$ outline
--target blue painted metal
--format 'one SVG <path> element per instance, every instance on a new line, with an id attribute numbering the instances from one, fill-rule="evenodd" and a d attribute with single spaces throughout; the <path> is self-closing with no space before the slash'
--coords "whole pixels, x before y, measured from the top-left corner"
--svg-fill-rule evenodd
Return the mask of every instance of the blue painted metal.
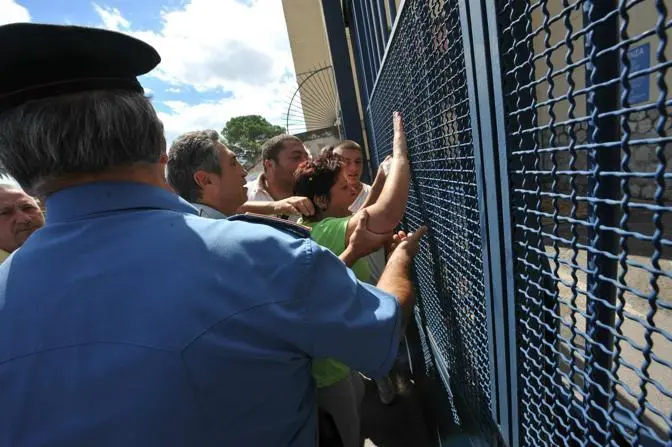
<path id="1" fill-rule="evenodd" d="M 498 432 L 510 446 L 593 445 L 672 445 L 672 421 L 660 402 L 672 400 L 669 317 L 672 307 L 665 281 L 672 281 L 672 271 L 662 261 L 672 247 L 664 215 L 672 212 L 672 174 L 669 164 L 669 97 L 665 74 L 672 65 L 665 57 L 670 21 L 664 0 L 538 0 L 440 0 L 402 2 L 382 54 L 372 54 L 364 107 L 373 166 L 391 151 L 391 110 L 400 110 L 405 118 L 412 171 L 411 193 L 404 223 L 406 230 L 427 222 L 430 231 L 415 262 L 414 274 L 419 300 L 415 315 L 425 374 L 444 388 L 445 411 L 439 412 L 454 430 L 497 436 Z M 358 2 L 353 2 L 358 70 L 367 70 L 366 38 L 374 49 L 380 26 L 370 23 L 377 6 L 357 20 Z M 629 35 L 629 23 L 646 9 L 659 20 L 647 31 Z M 648 286 L 633 286 L 631 274 L 649 277 Z M 643 307 L 643 316 L 632 313 L 633 306 Z M 588 18 L 581 24 L 582 7 Z M 414 375 L 424 372 L 413 364 Z"/>
<path id="2" fill-rule="evenodd" d="M 380 31 L 381 39 L 381 48 L 385 48 L 387 42 L 389 38 L 389 34 L 390 30 L 388 26 L 384 4 L 383 5 L 384 0 L 372 0 L 376 18 L 377 18 L 377 25 Z"/>
<path id="3" fill-rule="evenodd" d="M 340 105 L 342 125 L 346 138 L 356 141 L 363 141 L 360 116 L 356 99 L 353 72 L 350 62 L 350 58 L 345 31 L 345 27 L 340 2 L 335 2 L 328 0 L 322 0 L 322 9 L 332 61 Z M 364 169 L 363 181 L 370 183 L 369 172 Z"/>
<path id="4" fill-rule="evenodd" d="M 467 70 L 466 79 L 471 121 L 471 131 L 474 149 L 474 168 L 478 194 L 478 206 L 480 210 L 488 210 L 488 202 L 493 206 L 497 206 L 496 190 L 490 191 L 486 189 L 486 177 L 497 179 L 494 167 L 488 163 L 486 170 L 487 158 L 492 158 L 492 151 L 483 151 L 484 143 L 491 147 L 492 142 L 481 138 L 482 123 L 479 108 L 478 94 L 486 94 L 488 79 L 483 77 L 488 71 L 477 73 L 474 50 L 476 45 L 472 40 L 477 32 L 482 34 L 482 28 L 475 29 L 469 19 L 470 11 L 470 6 L 467 0 L 458 0 L 464 59 Z M 481 238 L 483 249 L 481 255 L 484 268 L 483 273 L 489 361 L 494 366 L 490 368 L 490 410 L 494 420 L 502 421 L 499 417 L 500 410 L 498 400 L 499 387 L 497 370 L 501 368 L 498 360 L 494 323 L 492 276 L 491 268 L 494 259 L 491 259 L 491 247 L 489 230 L 488 213 L 482 212 L 479 214 Z M 478 81 L 486 81 L 485 85 L 479 85 Z"/>
<path id="5" fill-rule="evenodd" d="M 651 44 L 648 42 L 629 49 L 628 56 L 630 63 L 629 69 L 634 72 L 647 70 L 650 68 L 651 50 Z M 630 93 L 628 98 L 629 104 L 635 104 L 649 101 L 650 97 L 650 76 L 646 75 L 630 81 Z"/>
<path id="6" fill-rule="evenodd" d="M 502 323 L 495 326 L 496 339 L 501 341 L 498 345 L 498 358 L 497 369 L 500 400 L 499 419 L 505 438 L 511 446 L 520 446 L 519 396 L 518 381 L 516 299 L 514 264 L 506 261 L 514 258 L 513 240 L 508 231 L 512 226 L 509 173 L 504 97 L 493 92 L 503 92 L 502 79 L 498 74 L 502 72 L 499 49 L 500 35 L 497 18 L 497 7 L 492 3 L 487 3 L 482 10 L 473 12 L 472 19 L 475 28 L 481 14 L 485 17 L 485 30 L 481 33 L 475 31 L 475 70 L 482 74 L 478 78 L 480 88 L 489 88 L 480 93 L 479 102 L 484 140 L 487 134 L 491 132 L 487 141 L 492 143 L 491 157 L 484 157 L 491 175 L 486 176 L 486 191 L 496 196 L 489 199 L 489 203 L 498 203 L 502 213 L 488 213 L 491 247 L 493 255 L 493 295 L 500 298 L 501 305 L 495 305 L 495 320 Z M 490 69 L 491 85 L 482 79 Z M 502 356 L 506 356 L 506 362 L 501 361 Z M 482 34 L 485 42 L 479 41 Z M 489 103 L 487 96 L 493 98 Z"/>
<path id="7" fill-rule="evenodd" d="M 390 23 L 393 27 L 396 22 L 397 14 L 396 1 L 394 0 L 388 0 L 388 8 Z M 389 36 L 388 39 L 389 41 Z"/>
<path id="8" fill-rule="evenodd" d="M 618 83 L 608 87 L 596 88 L 600 84 L 619 77 L 618 51 L 608 51 L 598 56 L 599 53 L 618 44 L 619 36 L 617 0 L 589 0 L 584 3 L 587 21 L 584 26 L 592 28 L 587 34 L 585 49 L 589 60 L 587 68 L 589 94 L 586 108 L 590 118 L 588 130 L 590 180 L 589 185 L 592 200 L 589 237 L 595 251 L 588 254 L 588 269 L 587 288 L 590 294 L 596 298 L 589 301 L 588 308 L 587 335 L 589 346 L 586 367 L 588 373 L 586 390 L 589 397 L 584 404 L 589 420 L 589 435 L 597 445 L 606 445 L 612 428 L 612 422 L 607 416 L 612 399 L 610 374 L 613 364 L 614 333 L 611 328 L 615 327 L 618 266 L 617 258 L 605 257 L 604 253 L 618 254 L 619 250 L 619 239 L 617 233 L 601 231 L 600 227 L 617 227 L 620 220 L 619 209 L 604 203 L 603 200 L 619 201 L 621 195 L 619 178 L 614 176 L 601 176 L 601 172 L 615 172 L 620 170 L 621 152 L 618 147 L 609 149 L 604 147 L 605 143 L 620 141 L 619 121 L 616 115 L 599 117 L 619 109 L 619 88 Z"/>
<path id="9" fill-rule="evenodd" d="M 382 48 L 383 44 L 379 29 L 376 25 L 376 19 L 374 16 L 371 0 L 361 0 L 362 9 L 365 21 L 371 40 L 371 44 L 373 60 L 374 73 L 377 73 L 380 67 L 380 63 L 382 58 Z"/>
<path id="10" fill-rule="evenodd" d="M 362 59 L 362 70 L 365 74 L 365 78 L 367 87 L 367 102 L 375 80 L 376 72 L 373 61 L 374 57 L 371 52 L 371 37 L 369 36 L 368 29 L 365 23 L 363 12 L 361 8 L 361 3 L 355 0 L 352 0 L 351 5 L 353 12 L 355 31 L 358 35 L 358 41 L 362 48 L 361 61 Z"/>

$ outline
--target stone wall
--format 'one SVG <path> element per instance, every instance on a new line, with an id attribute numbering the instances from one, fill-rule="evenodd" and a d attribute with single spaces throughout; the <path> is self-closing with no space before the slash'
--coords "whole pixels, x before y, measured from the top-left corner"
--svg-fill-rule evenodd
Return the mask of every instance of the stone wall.
<path id="1" fill-rule="evenodd" d="M 651 176 L 658 169 L 659 161 L 656 153 L 658 144 L 644 144 L 648 140 L 659 138 L 655 128 L 658 115 L 654 109 L 644 112 L 631 113 L 628 121 L 631 133 L 629 143 L 630 159 L 627 166 L 632 174 L 649 175 L 649 177 L 630 177 L 628 184 L 632 198 L 646 200 L 654 199 L 657 188 L 656 180 Z M 570 129 L 566 126 L 555 128 L 555 139 L 551 145 L 551 137 L 552 133 L 550 129 L 544 129 L 541 135 L 540 148 L 556 148 L 555 155 L 555 164 L 558 171 L 569 171 L 571 154 L 568 148 L 570 141 Z M 584 122 L 573 126 L 575 142 L 575 160 L 574 171 L 587 171 L 589 167 L 588 150 L 584 146 L 588 140 L 588 123 Z M 543 177 L 544 190 L 551 190 L 552 178 L 549 171 L 553 168 L 553 155 L 547 151 L 540 154 L 540 165 L 541 169 L 548 172 Z M 588 176 L 586 172 L 575 175 L 576 188 L 579 195 L 588 195 Z M 570 191 L 570 175 L 558 175 L 556 191 L 566 193 Z M 664 157 L 667 161 L 666 172 L 672 174 L 672 145 L 666 144 L 664 150 Z M 672 179 L 667 179 L 663 196 L 665 200 L 672 200 Z M 622 161 L 625 154 L 624 150 L 617 148 L 607 148 L 599 150 L 618 150 Z M 670 123 L 666 124 L 666 132 L 670 132 Z"/>

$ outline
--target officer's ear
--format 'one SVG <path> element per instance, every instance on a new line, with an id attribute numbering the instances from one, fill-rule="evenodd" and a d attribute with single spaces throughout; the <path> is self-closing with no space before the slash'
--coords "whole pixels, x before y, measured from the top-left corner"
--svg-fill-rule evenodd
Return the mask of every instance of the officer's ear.
<path id="1" fill-rule="evenodd" d="M 212 180 L 210 177 L 211 174 L 203 170 L 197 170 L 193 175 L 194 180 L 197 185 L 201 188 L 205 187 L 207 185 L 212 184 Z"/>

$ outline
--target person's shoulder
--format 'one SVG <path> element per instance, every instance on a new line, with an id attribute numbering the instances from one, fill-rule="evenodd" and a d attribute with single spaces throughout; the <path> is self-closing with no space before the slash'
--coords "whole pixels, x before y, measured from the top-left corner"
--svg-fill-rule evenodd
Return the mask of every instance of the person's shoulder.
<path id="1" fill-rule="evenodd" d="M 296 237 L 297 238 L 309 238 L 311 229 L 309 227 L 287 220 L 278 218 L 273 216 L 269 216 L 252 213 L 246 213 L 229 217 L 226 221 L 233 222 L 243 222 L 259 226 L 263 228 L 271 228 Z"/>

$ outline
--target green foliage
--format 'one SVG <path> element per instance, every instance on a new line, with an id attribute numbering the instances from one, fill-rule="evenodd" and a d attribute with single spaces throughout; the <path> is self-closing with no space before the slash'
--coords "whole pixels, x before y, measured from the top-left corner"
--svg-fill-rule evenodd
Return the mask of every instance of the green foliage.
<path id="1" fill-rule="evenodd" d="M 232 118 L 227 122 L 222 131 L 221 134 L 227 145 L 236 154 L 243 165 L 248 168 L 255 164 L 261 154 L 261 147 L 264 141 L 274 136 L 284 133 L 285 129 L 281 126 L 273 125 L 260 115 L 246 115 Z"/>

